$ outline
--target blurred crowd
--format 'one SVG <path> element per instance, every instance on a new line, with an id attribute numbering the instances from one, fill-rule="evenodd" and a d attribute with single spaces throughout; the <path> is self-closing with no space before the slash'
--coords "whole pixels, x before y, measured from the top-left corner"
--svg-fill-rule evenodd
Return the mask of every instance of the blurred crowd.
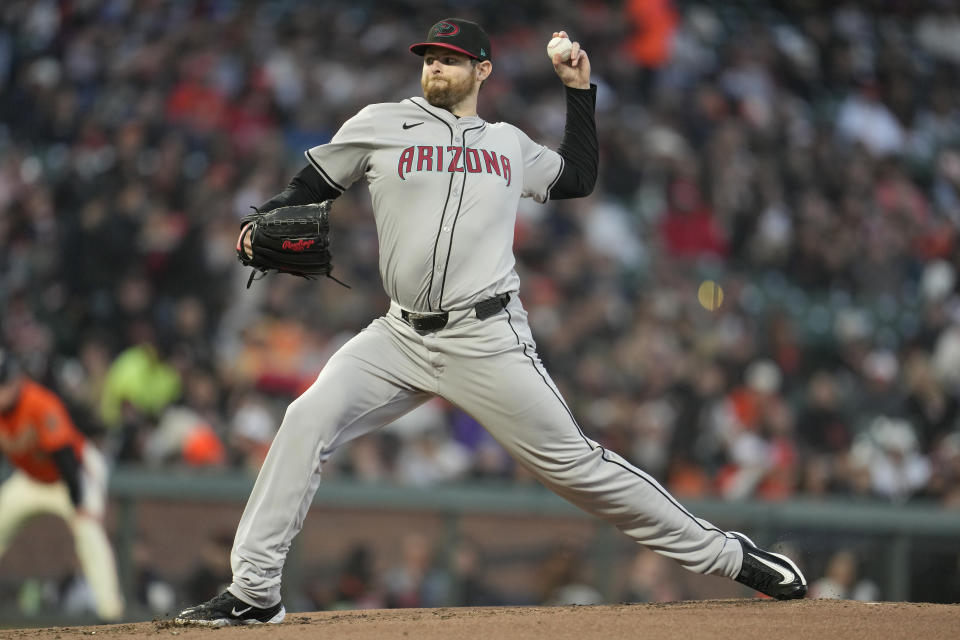
<path id="1" fill-rule="evenodd" d="M 481 116 L 490 121 L 510 121 L 554 148 L 563 134 L 563 92 L 543 52 L 548 33 L 564 27 L 588 50 L 598 91 L 601 179 L 593 195 L 582 200 L 520 205 L 515 244 L 525 303 L 543 359 L 588 434 L 654 475 L 680 496 L 783 500 L 797 495 L 929 500 L 960 507 L 960 308 L 957 241 L 960 208 L 960 12 L 951 2 L 558 2 L 498 3 L 479 1 L 456 4 L 455 13 L 479 20 L 493 36 L 494 74 L 481 90 Z M 9 0 L 0 7 L 0 334 L 31 375 L 62 393 L 82 428 L 97 438 L 115 463 L 257 469 L 289 401 L 309 385 L 333 350 L 387 308 L 377 269 L 377 242 L 366 188 L 354 187 L 333 206 L 335 274 L 354 288 L 275 275 L 251 285 L 233 253 L 240 216 L 275 193 L 305 164 L 302 151 L 325 140 L 362 105 L 419 95 L 419 59 L 406 51 L 436 19 L 455 11 L 441 2 L 390 2 Z M 416 485 L 467 479 L 529 482 L 471 417 L 438 399 L 340 452 L 327 465 L 329 475 Z M 698 304 L 697 286 L 708 278 L 722 286 L 723 304 L 712 312 Z"/>

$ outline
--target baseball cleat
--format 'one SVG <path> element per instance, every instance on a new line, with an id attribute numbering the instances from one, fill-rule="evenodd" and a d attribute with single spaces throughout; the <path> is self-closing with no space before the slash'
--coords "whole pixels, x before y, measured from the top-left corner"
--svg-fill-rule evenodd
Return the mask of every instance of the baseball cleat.
<path id="1" fill-rule="evenodd" d="M 238 599 L 227 590 L 219 595 L 204 603 L 184 610 L 174 618 L 174 622 L 179 625 L 197 625 L 217 627 L 256 624 L 279 624 L 285 618 L 285 609 L 281 602 L 269 608 L 259 608 L 248 604 Z"/>
<path id="2" fill-rule="evenodd" d="M 743 561 L 740 571 L 735 580 L 749 587 L 774 598 L 782 600 L 803 598 L 808 590 L 806 580 L 795 563 L 785 556 L 760 549 L 744 534 L 732 531 L 728 532 L 739 540 L 743 548 Z"/>

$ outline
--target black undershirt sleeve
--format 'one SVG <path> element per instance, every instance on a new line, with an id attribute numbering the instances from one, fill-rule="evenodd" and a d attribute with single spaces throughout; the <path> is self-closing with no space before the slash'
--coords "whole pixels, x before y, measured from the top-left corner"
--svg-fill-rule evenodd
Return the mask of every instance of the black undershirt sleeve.
<path id="1" fill-rule="evenodd" d="M 310 165 L 307 165 L 294 177 L 285 189 L 258 207 L 258 211 L 265 212 L 281 207 L 317 203 L 338 197 L 342 193 L 332 187 L 322 179 L 318 171 Z"/>
<path id="2" fill-rule="evenodd" d="M 51 453 L 51 458 L 59 471 L 62 479 L 67 486 L 71 501 L 75 507 L 79 506 L 82 500 L 80 483 L 79 462 L 72 447 L 66 446 Z"/>
<path id="3" fill-rule="evenodd" d="M 599 147 L 594 116 L 597 86 L 592 83 L 589 89 L 577 89 L 565 87 L 567 108 L 564 136 L 557 152 L 564 158 L 564 167 L 556 183 L 550 192 L 550 199 L 566 199 L 586 196 L 592 192 L 597 180 L 599 160 Z"/>
<path id="4" fill-rule="evenodd" d="M 596 85 L 591 85 L 590 89 L 576 89 L 565 87 L 567 102 L 567 116 L 564 136 L 558 151 L 565 162 L 564 169 L 550 193 L 550 198 L 559 199 L 582 197 L 590 194 L 596 182 L 599 160 L 599 148 L 594 117 L 596 94 Z M 321 202 L 338 197 L 340 192 L 325 182 L 313 166 L 307 165 L 294 177 L 285 189 L 258 207 L 259 211 L 264 212 L 281 207 Z"/>

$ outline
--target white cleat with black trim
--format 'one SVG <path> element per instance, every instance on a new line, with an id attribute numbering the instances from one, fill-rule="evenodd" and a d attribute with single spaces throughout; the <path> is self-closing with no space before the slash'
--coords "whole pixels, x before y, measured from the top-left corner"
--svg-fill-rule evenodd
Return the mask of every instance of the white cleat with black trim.
<path id="1" fill-rule="evenodd" d="M 196 625 L 217 627 L 241 625 L 262 624 L 279 624 L 285 617 L 285 609 L 281 602 L 269 608 L 259 608 L 248 604 L 240 600 L 228 591 L 224 592 L 206 602 L 184 610 L 174 618 L 174 622 L 179 625 Z"/>
<path id="2" fill-rule="evenodd" d="M 752 540 L 742 533 L 732 531 L 728 532 L 739 540 L 743 548 L 743 561 L 740 571 L 734 580 L 767 595 L 782 600 L 803 598 L 807 592 L 807 582 L 795 563 L 785 556 L 760 549 L 754 544 Z"/>

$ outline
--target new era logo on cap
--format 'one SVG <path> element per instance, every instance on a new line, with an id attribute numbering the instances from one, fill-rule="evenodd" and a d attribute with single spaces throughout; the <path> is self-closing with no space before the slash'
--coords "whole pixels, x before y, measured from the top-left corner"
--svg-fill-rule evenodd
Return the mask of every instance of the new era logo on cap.
<path id="1" fill-rule="evenodd" d="M 435 46 L 445 48 L 465 54 L 472 58 L 483 61 L 491 59 L 491 49 L 489 37 L 477 23 L 456 18 L 447 18 L 436 23 L 430 28 L 426 41 L 410 45 L 410 51 L 422 57 L 429 46 Z"/>

